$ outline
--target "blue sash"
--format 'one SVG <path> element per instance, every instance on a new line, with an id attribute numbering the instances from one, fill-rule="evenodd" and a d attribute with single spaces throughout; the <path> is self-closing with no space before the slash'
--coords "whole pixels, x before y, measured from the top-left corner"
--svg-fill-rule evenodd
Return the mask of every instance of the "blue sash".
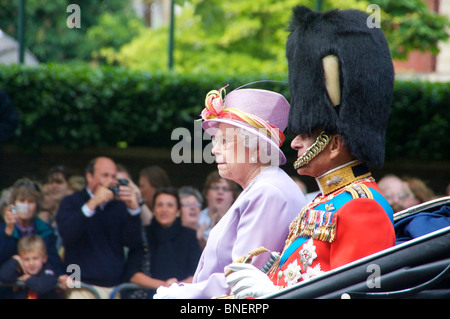
<path id="1" fill-rule="evenodd" d="M 325 205 L 333 205 L 334 209 L 334 213 L 338 210 L 345 204 L 353 198 L 349 192 L 344 192 L 331 199 L 330 201 L 320 204 L 313 209 L 319 211 L 325 211 Z M 380 204 L 393 224 L 393 211 L 391 207 L 385 198 L 375 189 L 369 188 L 372 194 L 374 199 Z M 280 259 L 280 263 L 279 268 L 284 264 L 290 255 L 310 238 L 299 237 L 285 250 Z"/>

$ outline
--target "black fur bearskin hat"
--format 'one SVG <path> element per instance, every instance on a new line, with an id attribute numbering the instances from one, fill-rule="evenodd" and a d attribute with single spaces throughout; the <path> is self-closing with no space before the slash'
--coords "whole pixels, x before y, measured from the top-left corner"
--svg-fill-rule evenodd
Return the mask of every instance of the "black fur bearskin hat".
<path id="1" fill-rule="evenodd" d="M 293 9 L 293 14 L 288 31 L 290 31 L 286 46 L 286 54 L 288 61 L 291 104 L 289 116 L 288 131 L 294 134 L 308 134 L 319 128 L 330 134 L 338 133 L 343 136 L 346 144 L 356 158 L 376 166 L 383 166 L 385 151 L 385 133 L 388 120 L 394 82 L 394 70 L 388 45 L 381 29 L 376 27 L 370 28 L 367 22 L 369 16 L 365 13 L 357 10 L 333 10 L 325 13 L 315 12 L 303 6 L 298 6 Z"/>

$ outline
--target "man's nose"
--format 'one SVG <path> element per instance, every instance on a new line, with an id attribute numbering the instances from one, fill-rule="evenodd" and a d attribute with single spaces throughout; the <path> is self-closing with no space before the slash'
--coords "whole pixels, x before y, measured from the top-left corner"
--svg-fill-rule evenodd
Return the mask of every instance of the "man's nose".
<path id="1" fill-rule="evenodd" d="M 291 148 L 295 150 L 298 150 L 302 148 L 303 146 L 303 144 L 299 137 L 298 136 L 294 138 L 291 142 Z"/>

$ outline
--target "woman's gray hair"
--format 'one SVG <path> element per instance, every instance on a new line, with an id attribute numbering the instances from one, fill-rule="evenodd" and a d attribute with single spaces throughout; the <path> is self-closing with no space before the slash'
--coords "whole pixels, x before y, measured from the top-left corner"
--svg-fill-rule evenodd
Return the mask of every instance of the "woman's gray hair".
<path id="1" fill-rule="evenodd" d="M 191 186 L 183 186 L 179 188 L 178 192 L 180 199 L 187 196 L 191 196 L 191 195 L 196 197 L 198 201 L 202 206 L 203 208 L 203 197 L 200 191 L 197 189 Z"/>
<path id="2" fill-rule="evenodd" d="M 268 141 L 253 133 L 246 129 L 238 128 L 238 135 L 242 141 L 243 145 L 250 150 L 250 154 L 253 151 L 257 151 L 257 155 L 261 163 L 266 164 L 273 166 L 279 166 L 280 163 L 279 159 L 278 150 L 273 147 Z M 254 159 L 255 162 L 258 159 Z"/>

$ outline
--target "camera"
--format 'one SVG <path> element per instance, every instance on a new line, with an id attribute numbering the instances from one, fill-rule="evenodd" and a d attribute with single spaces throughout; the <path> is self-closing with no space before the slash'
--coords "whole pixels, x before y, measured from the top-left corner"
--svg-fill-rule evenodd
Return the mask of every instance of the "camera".
<path id="1" fill-rule="evenodd" d="M 118 179 L 118 181 L 117 185 L 113 186 L 109 186 L 108 189 L 112 191 L 115 197 L 119 195 L 119 187 L 122 186 L 128 186 L 129 184 L 128 180 L 124 179 Z"/>
<path id="2" fill-rule="evenodd" d="M 14 213 L 24 214 L 24 215 L 28 214 L 28 204 L 24 203 L 18 203 L 12 207 L 11 210 Z"/>

